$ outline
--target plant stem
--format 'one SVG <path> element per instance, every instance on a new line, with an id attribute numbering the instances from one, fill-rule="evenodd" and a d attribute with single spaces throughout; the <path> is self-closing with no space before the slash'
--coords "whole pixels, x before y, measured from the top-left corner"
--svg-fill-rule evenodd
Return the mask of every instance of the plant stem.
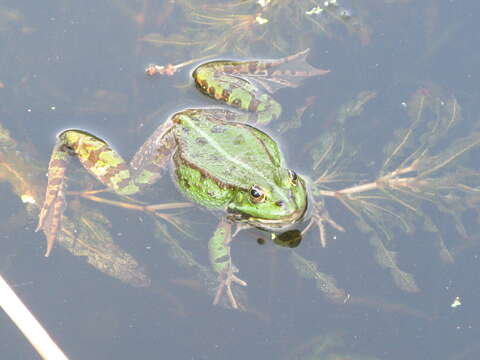
<path id="1" fill-rule="evenodd" d="M 62 351 L 55 343 L 45 330 L 19 298 L 4 279 L 0 275 L 0 306 L 26 337 L 43 359 L 48 360 L 69 360 Z"/>
<path id="2" fill-rule="evenodd" d="M 418 179 L 416 177 L 412 177 L 398 178 L 399 174 L 400 175 L 406 174 L 415 170 L 414 165 L 393 171 L 386 175 L 379 178 L 373 182 L 355 186 L 335 191 L 325 190 L 319 190 L 319 194 L 323 196 L 338 197 L 344 195 L 348 195 L 358 193 L 365 192 L 377 189 L 382 187 L 407 186 L 411 183 Z"/>

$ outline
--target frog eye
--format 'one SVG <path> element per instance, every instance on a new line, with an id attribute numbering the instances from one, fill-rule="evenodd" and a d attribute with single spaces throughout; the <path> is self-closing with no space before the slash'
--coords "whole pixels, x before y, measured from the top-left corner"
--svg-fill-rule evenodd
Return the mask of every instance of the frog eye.
<path id="1" fill-rule="evenodd" d="M 266 197 L 264 191 L 257 185 L 253 185 L 250 190 L 250 194 L 252 202 L 257 203 L 259 203 L 264 201 Z"/>
<path id="2" fill-rule="evenodd" d="M 288 172 L 290 180 L 293 185 L 297 185 L 296 184 L 298 177 L 295 171 L 289 169 Z"/>

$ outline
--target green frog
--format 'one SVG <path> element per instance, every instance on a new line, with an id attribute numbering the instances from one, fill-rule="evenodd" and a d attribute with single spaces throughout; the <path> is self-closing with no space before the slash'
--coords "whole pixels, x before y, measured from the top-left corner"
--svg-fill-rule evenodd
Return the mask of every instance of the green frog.
<path id="1" fill-rule="evenodd" d="M 267 134 L 253 124 L 266 124 L 280 116 L 282 106 L 269 95 L 283 86 L 297 87 L 304 78 L 325 74 L 329 71 L 315 68 L 306 62 L 308 49 L 294 55 L 272 61 L 212 61 L 199 65 L 192 73 L 197 88 L 206 95 L 240 110 L 236 111 L 220 108 L 207 108 L 187 109 L 174 114 L 151 135 L 128 163 L 102 139 L 84 131 L 72 129 L 64 131 L 59 135 L 50 160 L 45 201 L 40 213 L 37 231 L 42 229 L 48 239 L 46 257 L 50 254 L 54 243 L 61 230 L 62 215 L 66 205 L 65 196 L 67 163 L 72 156 L 77 157 L 85 169 L 111 190 L 120 195 L 135 195 L 159 179 L 169 168 L 172 173 L 180 191 L 189 199 L 209 209 L 223 210 L 225 214 L 209 243 L 210 260 L 219 282 L 214 301 L 216 305 L 225 292 L 232 308 L 239 308 L 232 290 L 233 283 L 246 287 L 246 283 L 235 275 L 239 271 L 232 262 L 229 245 L 232 239 L 232 224 L 241 224 L 274 231 L 280 231 L 304 218 L 308 204 L 307 182 L 293 170 L 287 167 L 278 144 Z"/>

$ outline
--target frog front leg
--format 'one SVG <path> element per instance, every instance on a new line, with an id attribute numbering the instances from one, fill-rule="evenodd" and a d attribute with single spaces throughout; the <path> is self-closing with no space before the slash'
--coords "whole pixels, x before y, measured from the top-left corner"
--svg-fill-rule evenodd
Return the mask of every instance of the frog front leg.
<path id="1" fill-rule="evenodd" d="M 130 195 L 140 192 L 145 186 L 153 183 L 161 176 L 170 158 L 175 146 L 175 141 L 172 132 L 173 122 L 169 120 L 158 128 L 137 152 L 130 165 L 103 140 L 87 132 L 79 130 L 67 130 L 59 134 L 57 142 L 52 153 L 48 169 L 48 181 L 44 203 L 39 215 L 39 221 L 36 231 L 43 230 L 47 239 L 47 246 L 46 257 L 50 254 L 54 244 L 62 228 L 62 218 L 65 207 L 66 171 L 70 159 L 74 156 L 79 159 L 84 168 L 107 187 L 120 195 Z"/>
<path id="2" fill-rule="evenodd" d="M 208 244 L 210 259 L 214 271 L 218 273 L 218 280 L 219 282 L 213 303 L 214 305 L 218 304 L 223 293 L 225 291 L 231 306 L 236 309 L 239 308 L 231 287 L 233 282 L 242 286 L 247 286 L 246 282 L 238 278 L 235 274 L 239 271 L 232 262 L 230 250 L 230 243 L 232 239 L 231 224 L 225 220 L 222 220 L 219 224 Z"/>

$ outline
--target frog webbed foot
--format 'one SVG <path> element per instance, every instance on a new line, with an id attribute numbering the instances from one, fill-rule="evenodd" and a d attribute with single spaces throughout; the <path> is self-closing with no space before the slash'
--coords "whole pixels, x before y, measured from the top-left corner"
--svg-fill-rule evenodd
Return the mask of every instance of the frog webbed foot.
<path id="1" fill-rule="evenodd" d="M 63 213 L 65 206 L 65 197 L 62 189 L 62 192 L 59 192 L 51 202 L 46 202 L 46 203 L 41 210 L 39 218 L 39 222 L 37 226 L 36 231 L 42 230 L 46 236 L 47 242 L 47 249 L 44 256 L 49 256 L 57 239 L 62 228 L 62 221 Z"/>
<path id="2" fill-rule="evenodd" d="M 232 286 L 235 283 L 242 286 L 247 286 L 247 283 L 236 276 L 235 274 L 239 270 L 232 264 L 219 273 L 218 279 L 219 283 L 216 292 L 213 304 L 216 305 L 219 303 L 223 293 L 227 294 L 228 301 L 232 308 L 236 309 L 240 308 L 238 304 L 233 293 Z"/>

